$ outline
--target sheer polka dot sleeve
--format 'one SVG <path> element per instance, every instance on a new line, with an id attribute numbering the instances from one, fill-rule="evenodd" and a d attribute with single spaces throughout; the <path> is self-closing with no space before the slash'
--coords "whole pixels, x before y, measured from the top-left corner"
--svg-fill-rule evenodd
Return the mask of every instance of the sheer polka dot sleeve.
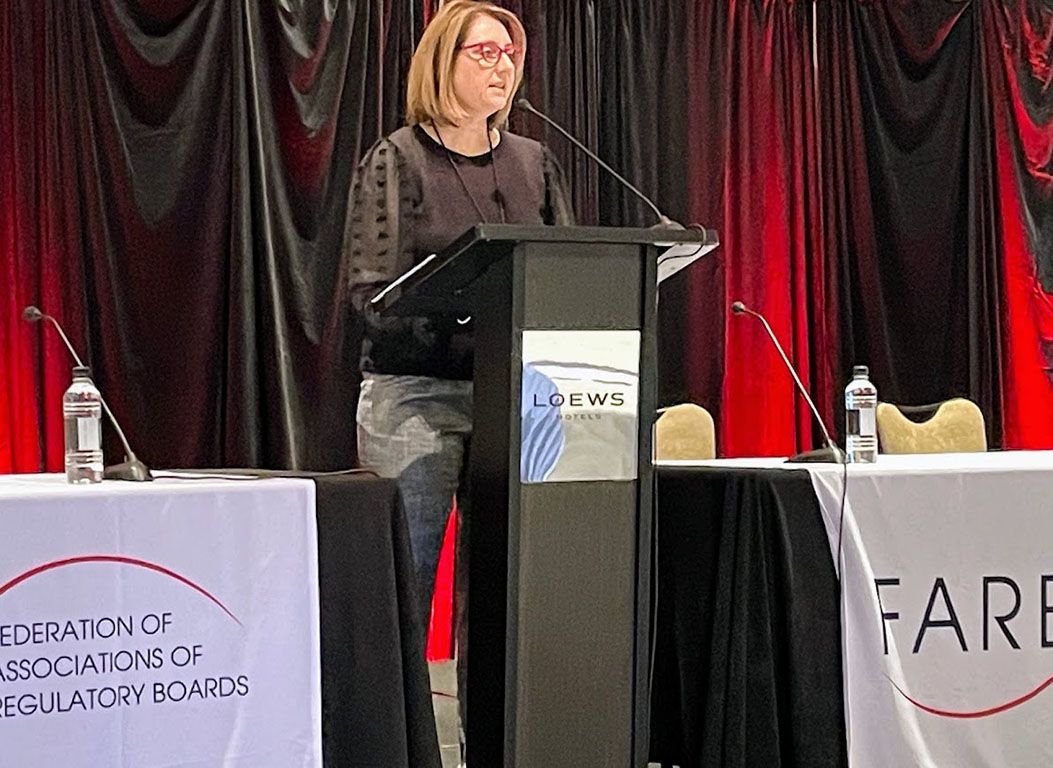
<path id="1" fill-rule="evenodd" d="M 398 149 L 386 138 L 373 146 L 362 159 L 353 181 L 350 206 L 349 236 L 347 240 L 349 286 L 353 305 L 360 311 L 365 311 L 369 320 L 368 299 L 413 265 L 413 230 L 411 220 L 419 195 L 414 194 L 415 186 Z"/>

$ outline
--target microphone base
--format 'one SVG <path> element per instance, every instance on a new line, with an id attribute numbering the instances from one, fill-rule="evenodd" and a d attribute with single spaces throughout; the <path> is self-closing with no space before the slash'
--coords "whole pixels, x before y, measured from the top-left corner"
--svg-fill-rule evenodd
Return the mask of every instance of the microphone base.
<path id="1" fill-rule="evenodd" d="M 843 464 L 847 463 L 847 456 L 842 450 L 836 447 L 827 446 L 825 447 L 803 452 L 791 457 L 787 459 L 787 463 L 826 463 Z"/>
<path id="2" fill-rule="evenodd" d="M 105 467 L 103 475 L 104 479 L 140 482 L 152 481 L 154 479 L 148 467 L 137 459 L 135 459 L 116 464 Z"/>

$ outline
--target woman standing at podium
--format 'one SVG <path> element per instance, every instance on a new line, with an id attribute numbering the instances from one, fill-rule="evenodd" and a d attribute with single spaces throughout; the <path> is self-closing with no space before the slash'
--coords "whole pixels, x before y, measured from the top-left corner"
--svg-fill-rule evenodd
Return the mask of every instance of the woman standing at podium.
<path id="1" fill-rule="evenodd" d="M 406 509 L 419 585 L 419 609 L 424 628 L 428 626 L 437 563 L 453 497 L 462 487 L 472 423 L 473 330 L 470 318 L 378 318 L 368 302 L 380 289 L 432 253 L 438 253 L 477 223 L 571 224 L 572 215 L 562 176 L 551 154 L 539 143 L 503 130 L 522 76 L 527 42 L 521 22 L 513 13 L 485 2 L 454 0 L 445 3 L 429 24 L 412 59 L 408 77 L 407 125 L 378 142 L 363 158 L 355 178 L 352 197 L 349 267 L 353 303 L 365 319 L 366 328 L 361 360 L 363 380 L 357 414 L 360 464 L 399 481 Z"/>

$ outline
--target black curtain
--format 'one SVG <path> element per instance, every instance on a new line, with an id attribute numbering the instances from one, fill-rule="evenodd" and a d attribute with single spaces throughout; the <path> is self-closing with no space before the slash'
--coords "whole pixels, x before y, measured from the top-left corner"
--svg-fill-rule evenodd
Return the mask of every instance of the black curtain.
<path id="1" fill-rule="evenodd" d="M 590 0 L 541 3 L 509 0 L 498 3 L 521 15 L 529 40 L 524 92 L 533 104 L 564 126 L 656 202 L 662 211 L 675 219 L 687 217 L 687 170 L 683 162 L 687 137 L 687 34 L 670 34 L 671 30 L 684 30 L 688 13 L 681 3 L 644 4 L 623 0 L 600 4 Z M 579 223 L 648 227 L 656 218 L 648 207 L 552 129 L 533 117 L 513 114 L 513 127 L 547 143 L 560 159 L 573 187 L 575 210 Z"/>
<path id="2" fill-rule="evenodd" d="M 13 130 L 30 138 L 60 132 L 65 162 L 42 163 L 48 187 L 61 191 L 44 201 L 67 237 L 61 263 L 77 265 L 85 317 L 70 319 L 80 345 L 88 347 L 96 378 L 144 461 L 157 466 L 248 465 L 321 468 L 353 465 L 358 331 L 340 300 L 339 268 L 352 174 L 359 154 L 401 119 L 406 66 L 420 26 L 412 4 L 390 0 L 349 0 L 303 3 L 210 0 L 146 3 L 117 0 L 69 4 L 18 0 L 4 4 L 5 54 L 0 78 L 18 101 L 37 99 L 36 122 L 19 123 Z M 14 300 L 59 309 L 46 284 L 36 294 Z M 47 446 L 48 464 L 61 463 L 61 443 Z M 46 264 L 53 254 L 41 247 L 34 256 Z M 29 175 L 40 168 L 20 167 L 17 154 L 15 173 Z M 19 78 L 17 72 L 31 65 L 36 78 Z M 108 456 L 120 455 L 116 442 L 107 443 Z"/>
<path id="3" fill-rule="evenodd" d="M 598 150 L 603 157 L 657 204 L 664 214 L 686 225 L 693 221 L 689 207 L 689 195 L 692 183 L 685 150 L 691 144 L 689 91 L 690 3 L 642 3 L 630 0 L 605 3 L 599 18 L 599 47 L 603 53 Z M 720 301 L 714 296 L 716 281 L 712 278 L 723 254 L 717 250 L 692 267 L 694 283 L 683 272 L 661 286 L 659 298 L 659 406 L 664 406 L 691 400 L 690 369 L 685 365 L 684 342 L 686 324 L 697 315 L 689 310 L 690 303 L 714 306 Z M 600 176 L 601 223 L 606 225 L 649 226 L 655 222 L 654 213 L 607 174 Z M 703 225 L 715 226 L 706 219 Z"/>
<path id="4" fill-rule="evenodd" d="M 996 237 L 997 210 L 993 196 L 993 136 L 990 130 L 988 79 L 979 57 L 983 31 L 978 4 L 965 2 L 903 3 L 862 2 L 822 6 L 823 21 L 829 32 L 820 44 L 825 66 L 819 67 L 825 90 L 841 93 L 844 103 L 828 103 L 834 123 L 847 107 L 857 113 L 840 149 L 832 147 L 834 155 L 855 164 L 833 182 L 844 189 L 839 212 L 846 229 L 839 246 L 842 268 L 843 351 L 847 362 L 869 364 L 884 400 L 900 403 L 931 403 L 953 396 L 968 396 L 979 402 L 987 416 L 991 443 L 999 441 L 1001 413 L 999 303 L 1001 253 Z"/>
<path id="5" fill-rule="evenodd" d="M 59 263 L 74 265 L 71 308 L 75 340 L 89 351 L 97 379 L 144 461 L 157 466 L 243 465 L 324 469 L 353 464 L 359 325 L 341 296 L 340 255 L 347 222 L 347 193 L 356 161 L 375 140 L 402 123 L 407 64 L 429 9 L 422 0 L 352 0 L 312 3 L 186 0 L 161 5 L 109 0 L 62 9 L 20 0 L 4 14 L 12 29 L 27 26 L 3 61 L 5 74 L 46 51 L 50 59 L 34 74 L 53 85 L 46 95 L 50 123 L 18 127 L 28 142 L 47 130 L 65 131 L 68 162 L 48 169 L 61 228 L 73 243 Z M 683 10 L 647 9 L 627 1 L 601 10 L 591 2 L 504 3 L 522 15 L 531 40 L 525 95 L 612 162 L 675 218 L 684 216 L 685 169 L 680 161 L 686 133 L 683 106 L 664 102 L 662 92 L 683 92 L 684 58 L 668 34 Z M 650 224 L 651 214 L 567 142 L 532 118 L 515 115 L 513 128 L 549 142 L 570 175 L 578 219 L 584 223 Z M 10 304 L 34 302 L 62 311 L 40 286 Z M 51 467 L 61 460 L 61 435 L 51 428 L 45 453 Z M 61 352 L 49 345 L 49 360 L 58 359 L 52 378 L 62 379 Z M 25 257 L 46 264 L 48 250 L 36 246 Z M 31 383 L 43 370 L 4 374 Z M 34 415 L 14 433 L 38 431 Z M 120 447 L 109 439 L 106 453 L 116 457 Z M 12 78 L 17 91 L 30 86 Z"/>
<path id="6" fill-rule="evenodd" d="M 734 453 L 782 453 L 810 440 L 808 421 L 766 340 L 754 328 L 726 322 L 726 301 L 740 297 L 765 309 L 829 414 L 852 362 L 870 363 L 884 399 L 919 403 L 965 393 L 982 404 L 995 445 L 1005 424 L 1010 446 L 1052 445 L 1053 389 L 1053 304 L 1048 293 L 1051 253 L 1049 31 L 1053 24 L 1048 1 L 748 0 L 642 3 L 630 0 L 501 0 L 522 16 L 530 38 L 525 94 L 610 161 L 674 218 L 717 227 L 723 247 L 662 287 L 659 397 L 663 404 L 691 399 L 716 411 L 721 447 Z M 352 170 L 365 148 L 402 121 L 406 65 L 434 0 L 336 0 L 298 4 L 275 0 L 101 0 L 93 3 L 11 0 L 0 5 L 0 306 L 0 470 L 61 467 L 62 435 L 55 405 L 69 375 L 60 345 L 17 319 L 22 305 L 36 302 L 63 315 L 144 460 L 157 466 L 248 465 L 329 468 L 353 464 L 359 325 L 348 313 L 339 272 Z M 649 225 L 651 212 L 535 118 L 514 115 L 513 129 L 548 142 L 569 172 L 578 219 L 584 223 Z"/>

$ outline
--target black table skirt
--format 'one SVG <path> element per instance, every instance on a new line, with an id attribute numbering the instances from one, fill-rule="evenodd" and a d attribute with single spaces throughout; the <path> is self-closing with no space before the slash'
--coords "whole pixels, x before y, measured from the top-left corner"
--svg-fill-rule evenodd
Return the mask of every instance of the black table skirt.
<path id="1" fill-rule="evenodd" d="M 407 527 L 395 482 L 364 474 L 315 478 L 319 557 L 323 740 L 324 765 L 328 768 L 436 768 L 441 766 L 424 651 L 424 636 L 417 614 L 416 586 Z"/>
<path id="2" fill-rule="evenodd" d="M 657 473 L 658 530 L 656 640 L 651 716 L 651 759 L 668 766 L 736 768 L 847 766 L 843 703 L 838 586 L 819 508 L 808 474 L 804 471 L 694 468 L 660 468 Z"/>

